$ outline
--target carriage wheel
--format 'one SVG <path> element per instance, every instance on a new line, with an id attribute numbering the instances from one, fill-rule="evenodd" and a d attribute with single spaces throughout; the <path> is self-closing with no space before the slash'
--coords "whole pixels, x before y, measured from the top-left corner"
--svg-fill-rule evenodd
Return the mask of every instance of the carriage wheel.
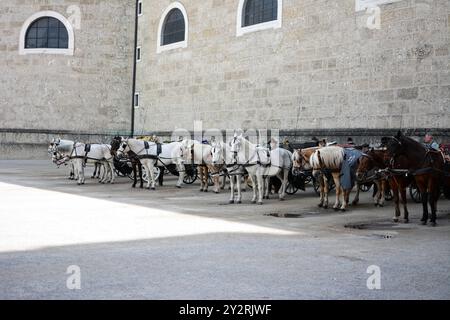
<path id="1" fill-rule="evenodd" d="M 186 171 L 186 174 L 183 180 L 184 183 L 187 184 L 192 184 L 196 181 L 198 177 L 198 173 L 196 168 L 192 168 L 192 169 Z"/>
<path id="2" fill-rule="evenodd" d="M 299 189 L 292 184 L 293 183 L 288 182 L 288 184 L 286 188 L 286 193 L 290 195 L 292 195 L 298 192 Z"/>
<path id="3" fill-rule="evenodd" d="M 420 192 L 417 186 L 415 184 L 410 186 L 409 191 L 410 195 L 414 202 L 419 203 L 423 202 L 422 201 Z"/>

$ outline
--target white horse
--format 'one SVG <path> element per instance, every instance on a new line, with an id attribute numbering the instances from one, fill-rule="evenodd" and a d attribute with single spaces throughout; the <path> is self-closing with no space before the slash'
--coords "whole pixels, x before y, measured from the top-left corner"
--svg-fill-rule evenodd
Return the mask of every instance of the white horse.
<path id="1" fill-rule="evenodd" d="M 68 162 L 73 173 L 73 179 L 77 180 L 78 184 L 80 185 L 85 183 L 84 169 L 85 163 L 94 163 L 97 169 L 99 164 L 104 165 L 103 175 L 99 182 L 102 183 L 114 183 L 115 177 L 114 175 L 113 158 L 110 151 L 111 149 L 109 145 L 103 144 L 97 144 L 87 145 L 83 143 L 76 143 L 70 140 L 53 139 L 48 150 L 52 153 L 53 162 L 59 165 L 64 164 Z M 70 178 L 72 179 L 72 172 Z"/>
<path id="2" fill-rule="evenodd" d="M 105 169 L 102 178 L 99 182 L 103 184 L 108 183 L 115 184 L 115 177 L 113 160 L 113 156 L 111 153 L 111 146 L 106 144 L 92 144 L 76 143 L 73 147 L 73 149 L 69 157 L 72 160 L 76 174 L 78 177 L 78 185 L 81 185 L 85 183 L 85 179 L 84 168 L 86 163 L 93 163 L 95 164 L 99 162 L 103 163 Z"/>
<path id="3" fill-rule="evenodd" d="M 276 140 L 272 138 L 271 145 L 275 150 L 270 151 L 268 148 L 260 147 L 250 142 L 244 138 L 242 134 L 240 135 L 235 134 L 233 138 L 229 141 L 229 152 L 231 159 L 227 159 L 227 166 L 232 166 L 239 176 L 245 168 L 251 178 L 253 187 L 253 194 L 252 203 L 262 204 L 263 197 L 268 200 L 269 194 L 268 182 L 270 176 L 277 176 L 282 183 L 279 193 L 279 199 L 284 201 L 286 188 L 288 181 L 289 172 L 292 166 L 292 154 L 287 150 L 280 148 Z M 238 204 L 240 200 L 240 179 L 237 179 L 238 191 Z M 234 190 L 232 181 L 231 196 L 230 202 L 234 202 Z"/>
<path id="4" fill-rule="evenodd" d="M 73 180 L 78 180 L 78 178 L 75 174 L 75 171 L 73 163 L 69 158 L 69 154 L 71 153 L 73 148 L 74 142 L 69 140 L 63 140 L 59 139 L 52 139 L 49 145 L 48 150 L 49 156 L 50 154 L 52 158 L 52 162 L 58 166 L 58 169 L 62 165 L 69 165 L 70 172 L 68 179 Z M 58 150 L 60 147 L 62 151 Z"/>
<path id="5" fill-rule="evenodd" d="M 154 142 L 150 142 L 129 138 L 122 141 L 121 145 L 117 151 L 117 156 L 122 156 L 130 151 L 134 152 L 136 154 L 147 173 L 150 177 L 147 182 L 147 189 L 155 190 L 155 181 L 154 168 L 159 162 L 165 167 L 172 164 L 175 164 L 179 173 L 179 178 L 177 182 L 177 187 L 181 189 L 185 173 L 184 159 L 184 154 L 181 142 L 174 142 L 167 144 L 158 144 Z M 160 145 L 161 150 L 158 150 Z"/>

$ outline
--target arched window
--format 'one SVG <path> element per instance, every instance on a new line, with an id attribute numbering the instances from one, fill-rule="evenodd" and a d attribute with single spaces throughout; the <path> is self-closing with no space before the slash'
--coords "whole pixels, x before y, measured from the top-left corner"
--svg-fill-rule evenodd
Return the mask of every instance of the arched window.
<path id="1" fill-rule="evenodd" d="M 187 47 L 188 35 L 188 23 L 187 14 L 185 9 L 183 5 L 179 2 L 174 2 L 165 10 L 161 17 L 161 18 L 158 30 L 158 35 L 157 52 L 160 52 L 177 48 L 183 48 Z"/>
<path id="2" fill-rule="evenodd" d="M 31 24 L 27 31 L 25 39 L 25 49 L 47 48 L 68 49 L 68 34 L 67 30 L 60 20 L 50 17 L 44 17 L 40 18 Z"/>
<path id="3" fill-rule="evenodd" d="M 184 41 L 185 37 L 185 26 L 184 17 L 182 13 L 179 9 L 176 8 L 171 10 L 167 16 L 166 20 L 164 24 L 164 29 L 162 37 L 163 37 L 162 41 L 162 45 L 166 45 L 182 41 Z"/>
<path id="4" fill-rule="evenodd" d="M 281 27 L 282 13 L 282 0 L 240 0 L 239 3 L 237 17 L 237 37 L 247 33 L 267 29 L 275 29 Z"/>
<path id="5" fill-rule="evenodd" d="M 242 27 L 244 27 L 266 22 L 272 21 L 277 19 L 278 0 L 247 0 L 244 10 L 244 17 L 242 23 Z"/>
<path id="6" fill-rule="evenodd" d="M 73 55 L 74 47 L 74 35 L 72 26 L 66 18 L 57 12 L 49 11 L 43 11 L 33 15 L 26 20 L 21 29 L 19 50 L 20 54 L 38 53 L 55 54 L 62 54 Z"/>

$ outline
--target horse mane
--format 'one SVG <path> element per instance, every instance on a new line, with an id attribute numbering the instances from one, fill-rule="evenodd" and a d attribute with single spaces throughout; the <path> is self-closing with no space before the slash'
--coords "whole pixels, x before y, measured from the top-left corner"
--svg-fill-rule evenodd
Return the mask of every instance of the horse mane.
<path id="1" fill-rule="evenodd" d="M 311 166 L 315 169 L 325 168 L 332 169 L 340 169 L 341 165 L 344 160 L 344 149 L 340 147 L 334 146 L 330 146 L 321 148 L 314 152 L 310 159 Z"/>

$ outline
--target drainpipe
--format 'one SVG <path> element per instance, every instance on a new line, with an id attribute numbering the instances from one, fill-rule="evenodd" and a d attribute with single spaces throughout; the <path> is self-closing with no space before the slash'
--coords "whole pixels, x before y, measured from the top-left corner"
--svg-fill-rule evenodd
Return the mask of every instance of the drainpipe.
<path id="1" fill-rule="evenodd" d="M 137 56 L 138 34 L 138 26 L 139 4 L 139 0 L 136 0 L 135 13 L 135 23 L 134 44 L 134 52 L 133 69 L 132 90 L 132 96 L 131 125 L 130 136 L 132 137 L 134 136 L 135 128 L 135 100 L 136 86 L 136 82 Z"/>

